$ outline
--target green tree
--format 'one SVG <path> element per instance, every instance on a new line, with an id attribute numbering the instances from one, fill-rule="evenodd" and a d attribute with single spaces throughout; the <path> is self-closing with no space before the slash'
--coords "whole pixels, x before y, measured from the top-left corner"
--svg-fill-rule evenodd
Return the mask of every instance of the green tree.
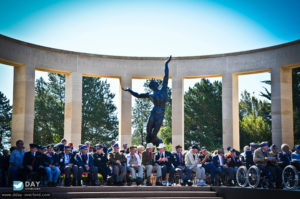
<path id="1" fill-rule="evenodd" d="M 241 94 L 241 99 L 239 103 L 240 117 L 240 146 L 242 147 L 249 144 L 249 143 L 254 141 L 256 142 L 267 141 L 271 143 L 271 105 L 269 101 L 263 100 L 258 100 L 255 96 L 251 96 L 246 90 Z"/>
<path id="2" fill-rule="evenodd" d="M 110 85 L 107 81 L 103 81 L 99 78 L 89 77 L 83 77 L 82 102 L 82 142 L 89 141 L 93 144 L 102 143 L 107 143 L 111 141 L 116 139 L 118 135 L 118 120 L 116 114 L 116 107 L 113 102 L 114 94 L 110 92 Z"/>
<path id="3" fill-rule="evenodd" d="M 185 93 L 184 98 L 184 123 L 185 129 L 184 133 L 185 137 L 185 148 L 189 148 L 191 146 L 195 144 L 200 145 L 205 145 L 209 150 L 213 150 L 217 148 L 222 146 L 222 83 L 218 81 L 212 83 L 207 79 L 203 79 L 197 83 Z"/>
<path id="4" fill-rule="evenodd" d="M 244 91 L 241 95 L 241 99 L 239 103 L 240 116 L 240 120 L 242 120 L 242 118 L 248 115 L 253 113 L 258 116 L 261 116 L 265 122 L 267 122 L 271 127 L 271 104 L 269 100 L 258 100 L 255 96 L 251 96 L 245 89 Z"/>
<path id="5" fill-rule="evenodd" d="M 52 73 L 48 73 L 49 82 L 46 82 L 42 77 L 36 80 L 35 93 L 35 110 L 34 133 L 34 142 L 38 144 L 42 144 L 57 143 L 62 139 L 64 131 L 64 117 L 65 95 L 65 75 Z"/>
<path id="6" fill-rule="evenodd" d="M 10 106 L 9 101 L 4 94 L 0 90 L 0 150 L 2 150 L 3 149 L 5 145 L 9 145 L 10 143 L 11 133 L 11 129 L 12 111 L 12 106 Z"/>

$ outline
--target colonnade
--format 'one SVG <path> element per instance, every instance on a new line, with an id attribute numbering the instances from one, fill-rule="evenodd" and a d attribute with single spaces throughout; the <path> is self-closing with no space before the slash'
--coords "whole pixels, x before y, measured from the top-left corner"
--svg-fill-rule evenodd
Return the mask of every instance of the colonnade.
<path id="1" fill-rule="evenodd" d="M 12 145 L 19 139 L 24 140 L 26 146 L 33 141 L 34 111 L 34 102 L 35 70 L 39 70 L 66 74 L 64 137 L 76 146 L 81 143 L 82 93 L 82 76 L 118 77 L 120 81 L 120 87 L 131 87 L 133 78 L 163 77 L 164 73 L 164 57 L 132 57 L 99 55 L 60 50 L 36 45 L 20 41 L 0 35 L 0 63 L 14 66 L 12 138 Z M 292 86 L 292 68 L 300 67 L 300 40 L 271 47 L 249 51 L 216 55 L 189 57 L 174 57 L 169 65 L 170 71 L 170 81 L 172 81 L 172 143 L 173 147 L 179 144 L 184 146 L 184 78 L 222 76 L 222 95 L 223 147 L 232 146 L 239 149 L 239 114 L 238 91 L 238 75 L 265 72 L 271 72 L 272 134 L 272 142 L 278 145 L 286 142 L 292 147 L 294 142 L 293 127 Z M 120 144 L 131 143 L 131 95 L 120 90 L 119 130 L 119 138 Z"/>

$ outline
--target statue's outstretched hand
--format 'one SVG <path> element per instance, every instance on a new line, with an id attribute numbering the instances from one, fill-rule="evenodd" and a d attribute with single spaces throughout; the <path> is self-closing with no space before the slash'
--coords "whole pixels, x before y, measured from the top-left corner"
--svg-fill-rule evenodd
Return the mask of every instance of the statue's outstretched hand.
<path id="1" fill-rule="evenodd" d="M 129 88 L 123 88 L 122 86 L 122 90 L 125 91 L 129 91 L 131 89 Z"/>
<path id="2" fill-rule="evenodd" d="M 166 62 L 167 63 L 169 63 L 171 61 L 172 57 L 172 55 L 170 55 L 170 56 Z"/>

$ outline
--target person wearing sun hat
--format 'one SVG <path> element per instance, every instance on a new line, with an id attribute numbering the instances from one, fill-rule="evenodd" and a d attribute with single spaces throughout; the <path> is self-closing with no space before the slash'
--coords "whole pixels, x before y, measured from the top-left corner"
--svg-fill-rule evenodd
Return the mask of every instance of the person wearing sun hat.
<path id="1" fill-rule="evenodd" d="M 126 175 L 127 171 L 126 166 L 127 160 L 123 153 L 120 153 L 119 149 L 119 145 L 120 144 L 116 143 L 112 146 L 113 150 L 108 155 L 108 162 L 112 167 L 112 173 L 113 173 L 112 177 L 115 184 L 116 185 L 124 185 L 124 178 Z"/>
<path id="2" fill-rule="evenodd" d="M 160 143 L 158 147 L 157 146 L 158 151 L 155 156 L 155 163 L 161 166 L 162 174 L 162 185 L 165 186 L 167 185 L 166 182 L 166 174 L 169 173 L 168 185 L 171 186 L 173 185 L 174 176 L 175 170 L 173 166 L 172 167 L 173 161 L 173 156 L 170 152 L 165 150 L 165 145 L 162 143 Z"/>
<path id="3" fill-rule="evenodd" d="M 161 170 L 161 166 L 154 162 L 155 155 L 153 151 L 154 151 L 154 146 L 152 143 L 148 143 L 146 147 L 146 149 L 142 154 L 142 164 L 146 169 L 146 174 L 147 180 L 146 185 L 148 186 L 152 186 L 151 181 L 150 183 L 150 178 L 153 171 L 156 171 L 157 173 L 157 179 L 156 184 L 157 186 L 161 186 L 161 175 L 162 177 Z"/>

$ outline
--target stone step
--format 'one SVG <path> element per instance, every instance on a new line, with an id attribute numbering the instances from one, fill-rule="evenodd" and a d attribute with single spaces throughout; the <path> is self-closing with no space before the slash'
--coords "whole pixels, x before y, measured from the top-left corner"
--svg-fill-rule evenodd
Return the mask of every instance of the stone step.
<path id="1" fill-rule="evenodd" d="M 170 198 L 194 197 L 196 197 L 200 198 L 203 197 L 208 198 L 215 197 L 217 196 L 216 192 L 210 191 L 157 191 L 128 191 L 126 192 L 52 192 L 52 197 L 57 198 L 110 198 L 149 198 L 147 197 L 154 198 L 161 198 L 165 197 Z"/>
<path id="2" fill-rule="evenodd" d="M 41 187 L 41 191 L 46 192 L 51 192 L 49 193 L 56 192 L 117 192 L 138 191 L 211 191 L 211 187 L 209 186 L 202 187 L 192 186 L 184 186 L 186 187 L 180 186 L 165 187 L 163 186 L 74 186 L 66 187 L 62 186 L 59 186 L 55 187 Z M 12 191 L 12 187 L 5 187 L 7 188 L 0 187 L 0 192 L 3 192 Z"/>
<path id="3" fill-rule="evenodd" d="M 146 187 L 148 186 L 114 186 L 81 186 L 79 187 L 46 187 L 42 188 L 43 191 L 58 192 L 62 192 L 60 191 L 67 192 L 65 191 L 72 192 L 116 192 L 120 191 L 124 192 L 131 191 L 211 191 L 211 187 L 190 187 L 174 186 L 170 187 L 156 186 Z"/>

